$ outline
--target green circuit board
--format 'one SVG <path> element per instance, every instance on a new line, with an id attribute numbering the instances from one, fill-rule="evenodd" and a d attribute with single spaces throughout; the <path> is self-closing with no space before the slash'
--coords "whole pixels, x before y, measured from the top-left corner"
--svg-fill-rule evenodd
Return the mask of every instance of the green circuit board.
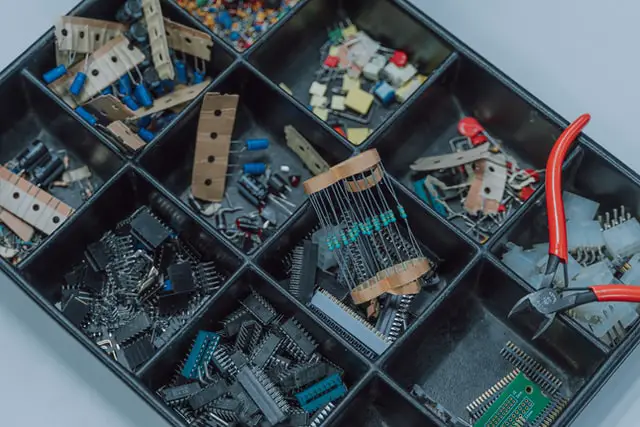
<path id="1" fill-rule="evenodd" d="M 522 426 L 527 422 L 533 422 L 544 410 L 550 402 L 550 398 L 545 395 L 535 383 L 527 378 L 523 373 L 519 373 L 516 377 L 503 391 L 498 398 L 489 408 L 478 421 L 474 423 L 474 427 L 515 427 Z"/>

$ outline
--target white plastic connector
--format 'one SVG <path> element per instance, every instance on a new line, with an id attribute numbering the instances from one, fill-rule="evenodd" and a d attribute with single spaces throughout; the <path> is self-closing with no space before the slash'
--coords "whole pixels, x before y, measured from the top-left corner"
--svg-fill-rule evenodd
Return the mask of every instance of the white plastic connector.
<path id="1" fill-rule="evenodd" d="M 502 261 L 517 274 L 525 280 L 527 280 L 536 273 L 536 259 L 529 254 L 527 254 L 521 247 L 509 241 L 506 245 L 508 249 L 502 256 Z"/>
<path id="2" fill-rule="evenodd" d="M 398 88 L 408 81 L 417 74 L 417 69 L 413 65 L 409 64 L 401 68 L 390 61 L 384 68 L 382 72 L 383 77 L 396 88 Z"/>
<path id="3" fill-rule="evenodd" d="M 605 246 L 605 241 L 602 232 L 600 223 L 598 221 L 588 220 L 572 220 L 567 222 L 567 229 L 568 247 L 569 251 L 573 251 L 579 248 L 601 248 Z"/>
<path id="4" fill-rule="evenodd" d="M 640 224 L 636 218 L 632 218 L 602 232 L 609 253 L 614 257 L 628 257 L 640 251 Z"/>
<path id="5" fill-rule="evenodd" d="M 573 193 L 564 190 L 563 195 L 563 199 L 565 210 L 566 220 L 592 220 L 595 216 L 599 208 L 599 203 Z"/>

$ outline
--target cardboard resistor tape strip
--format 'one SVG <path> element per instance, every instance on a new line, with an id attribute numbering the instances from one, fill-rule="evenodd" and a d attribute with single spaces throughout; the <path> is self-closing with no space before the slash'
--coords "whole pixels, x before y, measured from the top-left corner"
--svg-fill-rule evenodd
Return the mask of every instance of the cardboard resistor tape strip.
<path id="1" fill-rule="evenodd" d="M 4 208 L 24 221 L 46 234 L 50 234 L 56 229 L 73 213 L 73 209 L 52 196 L 45 191 L 33 185 L 28 181 L 12 173 L 4 167 L 0 167 L 0 207 Z"/>
<path id="2" fill-rule="evenodd" d="M 383 176 L 382 168 L 376 166 L 370 171 L 370 175 L 364 178 L 353 181 L 354 180 L 349 180 L 345 181 L 345 187 L 348 192 L 360 192 L 375 186 L 382 180 Z"/>
<path id="3" fill-rule="evenodd" d="M 192 194 L 198 199 L 215 202 L 221 201 L 224 197 L 226 177 L 231 140 L 239 98 L 238 95 L 221 95 L 217 93 L 207 93 L 204 98 L 201 109 L 199 119 L 192 177 Z"/>
<path id="4" fill-rule="evenodd" d="M 31 241 L 35 232 L 34 228 L 10 212 L 5 209 L 0 208 L 0 221 L 6 225 L 10 229 L 22 240 L 26 242 Z"/>
<path id="5" fill-rule="evenodd" d="M 127 147 L 134 151 L 134 152 L 144 147 L 146 143 L 126 125 L 120 121 L 114 121 L 107 126 L 107 129 L 113 133 L 117 137 L 119 141 Z"/>
<path id="6" fill-rule="evenodd" d="M 422 276 L 431 270 L 431 265 L 425 257 L 416 258 L 388 268 L 377 273 L 376 276 L 363 283 L 351 291 L 352 298 L 355 304 L 362 304 L 385 293 L 397 288 L 403 288 L 407 285 L 409 290 L 413 290 L 414 286 L 410 283 L 416 281 Z"/>
<path id="7" fill-rule="evenodd" d="M 93 98 L 83 106 L 88 107 L 106 118 L 110 121 L 123 121 L 135 116 L 133 111 L 132 111 L 116 97 L 112 95 L 103 95 Z"/>
<path id="8" fill-rule="evenodd" d="M 134 117 L 138 118 L 166 110 L 175 106 L 187 103 L 198 96 L 210 84 L 211 79 L 207 78 L 201 83 L 195 85 L 178 88 L 169 94 L 163 96 L 154 100 L 153 106 L 146 108 L 140 108 L 133 113 Z"/>
<path id="9" fill-rule="evenodd" d="M 391 289 L 387 291 L 389 293 L 395 295 L 404 295 L 415 294 L 419 293 L 421 289 L 420 284 L 416 281 L 414 281 L 410 283 L 401 287 Z"/>
<path id="10" fill-rule="evenodd" d="M 168 79 L 173 80 L 175 76 L 175 72 L 171 60 L 162 11 L 161 5 L 159 0 L 142 0 L 142 5 L 149 38 L 149 44 L 151 48 L 151 52 L 154 65 L 160 79 Z"/>
<path id="11" fill-rule="evenodd" d="M 164 24 L 166 32 L 167 40 L 169 47 L 178 51 L 184 52 L 207 61 L 211 61 L 211 50 L 213 46 L 213 39 L 206 33 L 172 21 L 164 17 Z"/>
<path id="12" fill-rule="evenodd" d="M 502 154 L 493 154 L 487 160 L 482 182 L 482 193 L 484 201 L 483 208 L 483 213 L 488 214 L 493 214 L 497 213 L 506 187 L 507 176 L 506 157 Z"/>
<path id="13" fill-rule="evenodd" d="M 87 18 L 72 16 L 62 16 L 55 25 L 55 30 L 56 44 L 61 51 L 72 51 L 77 54 L 90 53 L 94 51 L 118 35 L 124 34 L 127 28 L 124 24 L 116 22 Z"/>
<path id="14" fill-rule="evenodd" d="M 77 72 L 83 70 L 85 66 L 85 60 L 81 61 L 69 70 L 65 76 L 48 85 L 48 88 L 60 96 L 66 102 L 73 107 L 86 102 L 116 81 L 129 70 L 141 63 L 145 58 L 143 53 L 131 44 L 132 49 L 129 49 L 130 43 L 124 36 L 118 36 L 97 50 L 90 56 L 87 77 L 84 87 L 75 100 L 68 94 L 69 87 Z"/>
<path id="15" fill-rule="evenodd" d="M 310 143 L 291 125 L 287 125 L 284 129 L 287 146 L 293 150 L 297 154 L 308 169 L 315 175 L 321 174 L 329 170 L 329 165 L 320 155 Z"/>
<path id="16" fill-rule="evenodd" d="M 311 178 L 304 182 L 303 186 L 306 194 L 309 195 L 325 189 L 339 181 L 353 176 L 359 173 L 365 172 L 380 163 L 380 158 L 376 149 L 369 149 L 332 167 L 328 171 Z"/>

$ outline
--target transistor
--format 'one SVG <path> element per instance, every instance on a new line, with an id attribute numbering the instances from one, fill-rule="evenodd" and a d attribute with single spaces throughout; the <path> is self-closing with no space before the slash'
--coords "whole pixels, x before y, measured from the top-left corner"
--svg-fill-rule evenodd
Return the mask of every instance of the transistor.
<path id="1" fill-rule="evenodd" d="M 251 294 L 240 303 L 262 324 L 267 326 L 276 318 L 277 314 L 275 310 L 267 300 L 252 290 Z"/>
<path id="2" fill-rule="evenodd" d="M 144 208 L 138 212 L 134 218 L 132 219 L 130 224 L 132 232 L 141 242 L 150 247 L 150 249 L 155 250 L 170 237 L 171 233 L 148 209 Z"/>
<path id="3" fill-rule="evenodd" d="M 295 357 L 301 360 L 306 360 L 314 352 L 318 345 L 309 334 L 294 318 L 287 319 L 287 321 L 280 325 L 280 330 L 284 335 L 287 341 L 286 346 L 287 350 Z"/>
<path id="4" fill-rule="evenodd" d="M 199 392 L 202 388 L 198 382 L 189 383 L 167 388 L 161 390 L 161 395 L 166 403 L 174 403 L 183 401 L 187 399 L 191 396 Z"/>

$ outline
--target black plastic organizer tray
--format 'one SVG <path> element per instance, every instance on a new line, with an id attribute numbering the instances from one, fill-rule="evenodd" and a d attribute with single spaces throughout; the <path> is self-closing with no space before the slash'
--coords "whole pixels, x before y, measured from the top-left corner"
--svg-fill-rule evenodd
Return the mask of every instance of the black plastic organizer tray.
<path id="1" fill-rule="evenodd" d="M 269 134 L 276 149 L 287 155 L 281 128 L 292 123 L 332 165 L 369 148 L 377 148 L 406 209 L 417 240 L 439 264 L 440 285 L 432 290 L 422 312 L 388 350 L 373 361 L 364 357 L 334 330 L 288 292 L 279 262 L 318 222 L 310 203 L 300 193 L 294 213 L 279 223 L 277 231 L 251 252 L 242 251 L 193 210 L 187 199 L 197 119 L 204 93 L 194 99 L 156 139 L 135 155 L 127 155 L 78 116 L 41 83 L 40 74 L 54 65 L 52 29 L 1 74 L 0 158 L 4 161 L 39 135 L 91 167 L 99 185 L 87 202 L 69 201 L 76 210 L 72 217 L 16 265 L 0 260 L 0 267 L 53 318 L 172 424 L 184 427 L 185 423 L 155 392 L 174 373 L 199 330 L 214 326 L 254 289 L 285 316 L 292 316 L 314 335 L 323 357 L 345 370 L 344 379 L 349 391 L 324 421 L 325 426 L 447 426 L 442 410 L 467 420 L 466 406 L 507 373 L 508 367 L 499 352 L 508 340 L 514 342 L 560 378 L 572 398 L 554 426 L 568 426 L 640 340 L 637 322 L 617 345 L 611 348 L 597 341 L 567 315 L 558 316 L 549 330 L 534 342 L 531 337 L 542 319 L 532 314 L 506 319 L 511 306 L 532 288 L 499 260 L 506 241 L 533 242 L 544 236 L 544 184 L 482 246 L 417 198 L 407 180 L 408 166 L 418 156 L 443 152 L 460 116 L 474 115 L 524 163 L 537 169 L 543 168 L 552 145 L 567 122 L 406 1 L 396 0 L 303 0 L 250 48 L 240 54 L 214 34 L 214 59 L 207 73 L 214 79 L 206 91 L 241 94 L 235 137 Z M 134 371 L 126 370 L 101 350 L 54 306 L 60 299 L 62 276 L 82 255 L 85 246 L 146 204 L 184 240 L 217 264 L 225 280 L 161 349 Z M 308 85 L 311 62 L 316 66 L 318 43 L 342 11 L 384 45 L 398 47 L 429 64 L 430 77 L 408 101 L 379 119 L 365 143 L 357 148 L 308 110 L 305 104 L 280 88 L 278 83 Z M 565 163 L 570 190 L 613 206 L 623 204 L 640 214 L 640 177 L 584 135 Z M 97 0 L 84 0 L 71 14 L 86 17 L 109 18 L 117 7 Z M 174 20 L 207 32 L 207 28 L 170 0 L 162 0 L 163 12 Z M 425 405 L 409 392 L 415 384 L 421 386 L 435 404 Z"/>

